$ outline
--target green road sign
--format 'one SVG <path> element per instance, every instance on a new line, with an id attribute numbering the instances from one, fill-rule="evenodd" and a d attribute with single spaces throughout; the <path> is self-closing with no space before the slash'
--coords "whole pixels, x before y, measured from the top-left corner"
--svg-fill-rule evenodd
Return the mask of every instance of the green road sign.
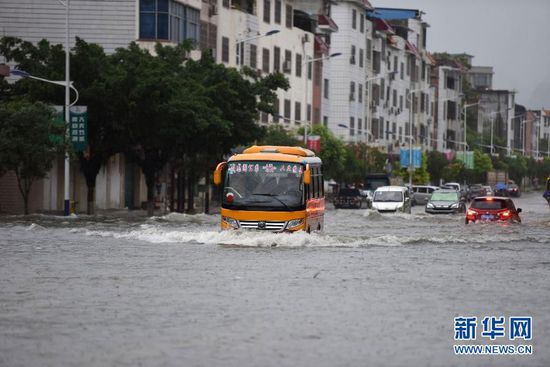
<path id="1" fill-rule="evenodd" d="M 464 162 L 465 167 L 469 169 L 473 169 L 474 167 L 474 152 L 472 151 L 467 151 L 465 152 L 461 151 L 457 151 L 456 154 L 456 159 L 460 161 Z"/>
<path id="2" fill-rule="evenodd" d="M 84 151 L 86 149 L 88 142 L 87 130 L 88 122 L 87 106 L 72 106 L 70 109 L 70 121 L 69 125 L 70 129 L 70 140 L 72 144 L 75 151 L 80 152 Z"/>

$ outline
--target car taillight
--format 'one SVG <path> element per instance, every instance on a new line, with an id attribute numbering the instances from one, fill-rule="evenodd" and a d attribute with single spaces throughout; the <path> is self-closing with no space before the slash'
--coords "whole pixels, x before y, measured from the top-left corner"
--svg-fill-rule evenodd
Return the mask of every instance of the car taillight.
<path id="1" fill-rule="evenodd" d="M 507 210 L 500 213 L 501 218 L 507 218 L 511 217 L 511 211 Z"/>
<path id="2" fill-rule="evenodd" d="M 467 211 L 467 216 L 470 217 L 475 217 L 477 214 L 477 212 L 473 210 L 469 209 Z"/>

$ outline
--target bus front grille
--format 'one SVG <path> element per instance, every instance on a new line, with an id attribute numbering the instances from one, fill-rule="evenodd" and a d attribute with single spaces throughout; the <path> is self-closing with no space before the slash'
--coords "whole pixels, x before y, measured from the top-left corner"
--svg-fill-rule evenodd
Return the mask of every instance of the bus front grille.
<path id="1" fill-rule="evenodd" d="M 286 222 L 282 221 L 243 221 L 239 221 L 241 229 L 249 229 L 260 230 L 275 231 L 273 232 L 281 231 L 284 229 Z"/>

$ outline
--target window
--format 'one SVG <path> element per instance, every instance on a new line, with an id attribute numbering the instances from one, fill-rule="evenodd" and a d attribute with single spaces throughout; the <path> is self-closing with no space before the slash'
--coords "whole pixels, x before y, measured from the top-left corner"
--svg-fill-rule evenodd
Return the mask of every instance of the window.
<path id="1" fill-rule="evenodd" d="M 285 19 L 286 27 L 288 28 L 292 28 L 293 22 L 292 15 L 293 17 L 293 11 L 292 6 L 288 5 L 286 5 L 286 12 Z"/>
<path id="2" fill-rule="evenodd" d="M 393 99 L 392 103 L 393 107 L 397 107 L 397 90 L 394 89 L 393 92 Z"/>
<path id="3" fill-rule="evenodd" d="M 362 84 L 358 84 L 358 102 L 361 103 L 363 102 L 363 98 L 362 94 L 363 92 L 362 88 Z"/>
<path id="4" fill-rule="evenodd" d="M 311 104 L 307 104 L 307 114 L 306 118 L 308 122 L 311 122 Z"/>
<path id="5" fill-rule="evenodd" d="M 349 99 L 350 101 L 354 101 L 355 99 L 355 84 L 354 82 L 350 82 L 350 94 Z"/>
<path id="6" fill-rule="evenodd" d="M 380 81 L 380 99 L 383 100 L 384 100 L 385 81 L 386 80 L 382 79 Z"/>
<path id="7" fill-rule="evenodd" d="M 250 67 L 254 69 L 256 69 L 257 65 L 257 46 L 252 44 L 250 46 Z"/>
<path id="8" fill-rule="evenodd" d="M 222 37 L 222 62 L 229 62 L 229 39 L 226 37 Z"/>
<path id="9" fill-rule="evenodd" d="M 308 78 L 310 81 L 312 78 L 312 62 L 308 62 L 307 64 L 307 68 Z"/>
<path id="10" fill-rule="evenodd" d="M 352 9 L 352 28 L 355 29 L 356 29 L 356 25 L 357 11 L 354 9 Z"/>
<path id="11" fill-rule="evenodd" d="M 271 18 L 270 14 L 271 6 L 271 1 L 269 0 L 264 0 L 263 18 L 264 22 L 269 23 L 270 23 L 270 18 Z"/>
<path id="12" fill-rule="evenodd" d="M 355 64 L 355 46 L 353 45 L 351 46 L 350 59 L 350 64 Z"/>
<path id="13" fill-rule="evenodd" d="M 328 127 L 328 118 L 327 116 L 323 116 L 323 125 L 326 127 Z"/>
<path id="14" fill-rule="evenodd" d="M 324 97 L 325 99 L 329 99 L 329 81 L 328 79 L 324 79 L 324 85 L 323 89 Z"/>
<path id="15" fill-rule="evenodd" d="M 367 43 L 366 56 L 367 60 L 370 60 L 371 58 L 372 45 L 372 41 L 369 39 L 367 39 Z"/>
<path id="16" fill-rule="evenodd" d="M 297 77 L 301 77 L 302 71 L 302 55 L 300 54 L 296 54 L 295 68 Z"/>
<path id="17" fill-rule="evenodd" d="M 410 108 L 410 102 L 409 89 L 406 89 L 406 94 L 407 98 L 405 102 L 406 104 L 406 108 Z"/>
<path id="18" fill-rule="evenodd" d="M 353 136 L 355 135 L 355 121 L 354 117 L 350 117 L 350 135 Z"/>
<path id="19" fill-rule="evenodd" d="M 394 56 L 394 66 L 393 64 L 394 68 L 393 70 L 396 74 L 398 71 L 398 57 L 396 56 Z"/>
<path id="20" fill-rule="evenodd" d="M 400 64 L 400 77 L 403 81 L 404 77 L 404 64 L 402 61 Z"/>
<path id="21" fill-rule="evenodd" d="M 262 53 L 262 71 L 266 73 L 269 73 L 270 71 L 269 67 L 270 59 L 269 61 L 270 56 L 269 53 L 269 49 L 263 48 Z"/>
<path id="22" fill-rule="evenodd" d="M 360 117 L 358 120 L 358 125 L 357 127 L 360 135 L 362 132 L 362 120 Z"/>
<path id="23" fill-rule="evenodd" d="M 446 79 L 446 85 L 447 89 L 451 89 L 454 90 L 455 88 L 455 79 L 453 77 L 449 76 Z"/>
<path id="24" fill-rule="evenodd" d="M 399 98 L 399 107 L 402 112 L 403 109 L 403 95 L 400 95 Z"/>
<path id="25" fill-rule="evenodd" d="M 290 122 L 291 116 L 291 101 L 287 99 L 285 99 L 284 102 L 284 119 L 286 123 Z"/>
<path id="26" fill-rule="evenodd" d="M 292 54 L 290 50 L 285 50 L 285 59 L 283 65 L 283 71 L 286 73 L 290 74 L 291 72 L 291 68 Z"/>
<path id="27" fill-rule="evenodd" d="M 363 67 L 364 60 L 363 59 L 363 49 L 359 49 L 359 67 Z"/>
<path id="28" fill-rule="evenodd" d="M 299 102 L 295 102 L 295 123 L 298 124 L 301 120 L 301 103 Z"/>
<path id="29" fill-rule="evenodd" d="M 364 22 L 365 18 L 363 14 L 361 14 L 360 17 L 360 32 L 363 33 L 364 31 L 364 24 L 365 24 Z"/>
<path id="30" fill-rule="evenodd" d="M 261 122 L 264 123 L 268 123 L 268 114 L 264 112 L 261 112 Z"/>
<path id="31" fill-rule="evenodd" d="M 281 24 L 281 18 L 282 4 L 280 0 L 275 0 L 275 6 L 274 19 L 275 23 L 280 24 Z"/>
<path id="32" fill-rule="evenodd" d="M 222 6 L 226 8 L 229 8 L 230 4 L 230 0 L 223 0 L 222 2 Z"/>
<path id="33" fill-rule="evenodd" d="M 276 46 L 274 48 L 274 71 L 279 72 L 280 70 L 280 48 Z"/>
<path id="34" fill-rule="evenodd" d="M 173 42 L 180 43 L 188 39 L 193 40 L 197 45 L 199 41 L 200 11 L 171 0 L 140 0 L 140 39 L 155 40 L 168 40 Z"/>

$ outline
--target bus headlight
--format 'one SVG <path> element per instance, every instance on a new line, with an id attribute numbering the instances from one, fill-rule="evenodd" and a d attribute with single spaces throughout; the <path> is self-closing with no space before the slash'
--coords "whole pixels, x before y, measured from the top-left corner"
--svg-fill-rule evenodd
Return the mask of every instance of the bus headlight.
<path id="1" fill-rule="evenodd" d="M 239 224 L 237 220 L 229 217 L 222 217 L 222 221 L 229 225 L 233 228 L 237 229 L 239 228 Z"/>
<path id="2" fill-rule="evenodd" d="M 303 224 L 304 223 L 304 219 L 302 218 L 303 219 L 298 219 L 290 220 L 287 225 L 287 229 L 294 228 L 299 226 Z"/>

